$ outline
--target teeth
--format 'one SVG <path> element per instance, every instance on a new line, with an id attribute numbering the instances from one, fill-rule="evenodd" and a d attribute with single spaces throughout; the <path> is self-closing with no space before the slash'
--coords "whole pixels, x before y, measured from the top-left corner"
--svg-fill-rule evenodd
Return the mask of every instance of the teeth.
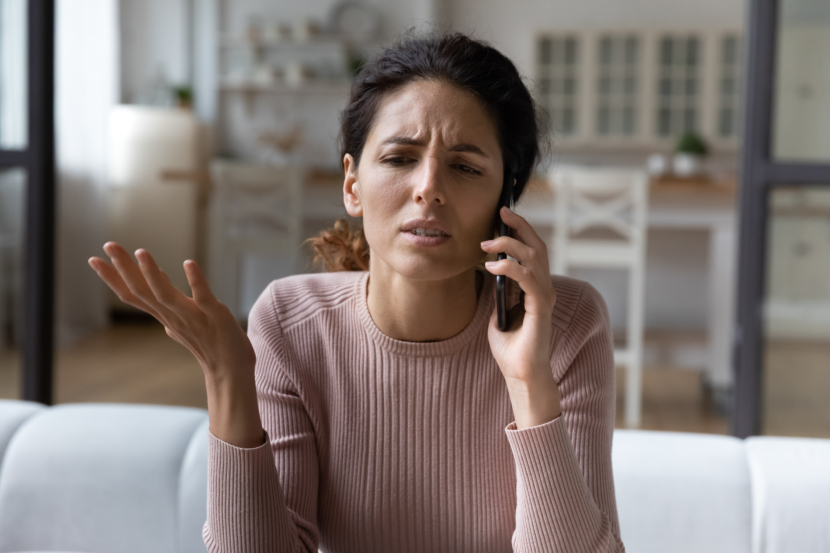
<path id="1" fill-rule="evenodd" d="M 441 231 L 436 229 L 432 229 L 416 228 L 411 231 L 411 233 L 420 236 L 448 236 Z"/>

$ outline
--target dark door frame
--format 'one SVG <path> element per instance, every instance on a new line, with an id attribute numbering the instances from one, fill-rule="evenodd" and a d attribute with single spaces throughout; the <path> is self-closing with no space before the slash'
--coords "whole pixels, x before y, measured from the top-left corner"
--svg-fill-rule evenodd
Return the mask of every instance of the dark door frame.
<path id="1" fill-rule="evenodd" d="M 22 357 L 22 399 L 52 404 L 53 372 L 55 214 L 55 143 L 54 120 L 54 41 L 55 9 L 54 0 L 29 0 L 27 18 L 27 52 L 28 142 L 24 150 L 0 150 L 0 167 L 25 169 L 27 175 L 24 293 L 24 323 Z"/>
<path id="2" fill-rule="evenodd" d="M 734 365 L 735 375 L 734 402 L 730 424 L 732 434 L 741 438 L 762 433 L 762 373 L 764 337 L 763 310 L 767 263 L 767 248 L 768 202 L 771 189 L 777 187 L 830 184 L 830 164 L 778 162 L 773 159 L 771 153 L 776 65 L 777 35 L 781 0 L 750 0 L 748 7 L 748 37 L 745 104 L 741 160 L 740 221 L 736 323 L 734 338 Z"/>

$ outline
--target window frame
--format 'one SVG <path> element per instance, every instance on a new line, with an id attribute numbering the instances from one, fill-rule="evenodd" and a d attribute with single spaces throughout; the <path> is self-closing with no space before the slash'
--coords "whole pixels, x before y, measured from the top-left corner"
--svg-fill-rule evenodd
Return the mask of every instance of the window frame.
<path id="1" fill-rule="evenodd" d="M 0 149 L 0 168 L 23 168 L 26 172 L 26 198 L 24 286 L 24 341 L 22 349 L 22 399 L 40 402 L 48 405 L 52 404 L 53 378 L 54 301 L 56 191 L 54 83 L 55 11 L 55 0 L 27 0 L 27 117 L 28 135 L 26 147 L 21 149 Z"/>

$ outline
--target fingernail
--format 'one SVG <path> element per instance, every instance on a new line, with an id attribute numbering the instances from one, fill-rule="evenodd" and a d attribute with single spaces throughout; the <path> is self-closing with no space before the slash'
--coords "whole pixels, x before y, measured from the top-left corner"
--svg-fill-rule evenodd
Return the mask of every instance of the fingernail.
<path id="1" fill-rule="evenodd" d="M 506 206 L 502 206 L 502 209 L 507 211 L 508 212 L 513 213 L 513 212 L 510 208 Z"/>
<path id="2" fill-rule="evenodd" d="M 494 240 L 487 240 L 481 242 L 481 246 L 484 247 L 488 246 L 494 242 Z"/>
<path id="3" fill-rule="evenodd" d="M 485 266 L 487 267 L 491 267 L 495 266 L 497 262 L 491 261 L 487 261 L 489 262 L 485 262 Z"/>

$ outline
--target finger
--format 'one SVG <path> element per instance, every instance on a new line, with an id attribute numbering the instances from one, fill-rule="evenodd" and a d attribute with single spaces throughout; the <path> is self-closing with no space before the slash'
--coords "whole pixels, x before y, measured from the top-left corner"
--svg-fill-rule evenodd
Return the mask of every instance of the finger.
<path id="1" fill-rule="evenodd" d="M 110 258 L 114 266 L 129 289 L 132 294 L 153 307 L 160 312 L 164 310 L 163 306 L 159 302 L 153 293 L 141 271 L 132 258 L 121 246 L 114 242 L 109 242 L 104 245 L 104 250 Z"/>
<path id="2" fill-rule="evenodd" d="M 157 301 L 169 309 L 185 316 L 190 314 L 190 299 L 173 286 L 169 278 L 161 271 L 151 255 L 145 249 L 140 249 L 135 252 L 136 258 L 139 263 L 139 268 Z"/>
<path id="3" fill-rule="evenodd" d="M 482 249 L 489 253 L 505 253 L 516 260 L 523 266 L 530 268 L 540 283 L 549 280 L 549 266 L 545 252 L 541 252 L 521 242 L 515 238 L 507 236 L 503 236 L 495 239 L 483 242 L 481 244 Z"/>
<path id="4" fill-rule="evenodd" d="M 545 258 L 547 258 L 547 245 L 539 236 L 527 220 L 506 207 L 501 207 L 500 214 L 504 223 L 515 231 L 515 238 L 533 248 L 545 253 Z"/>
<path id="5" fill-rule="evenodd" d="M 133 295 L 117 270 L 111 266 L 102 259 L 97 257 L 91 257 L 88 262 L 93 269 L 105 283 L 117 296 L 121 301 L 146 312 L 153 316 L 161 322 L 161 318 L 157 310 L 147 304 L 140 299 Z"/>
<path id="6" fill-rule="evenodd" d="M 222 305 L 215 297 L 209 287 L 203 272 L 196 262 L 192 260 L 188 260 L 183 263 L 188 282 L 192 291 L 193 299 L 198 307 L 208 312 L 214 311 Z"/>
<path id="7" fill-rule="evenodd" d="M 515 281 L 525 294 L 524 300 L 526 312 L 536 315 L 543 315 L 551 309 L 555 301 L 555 294 L 552 288 L 542 286 L 531 269 L 521 265 L 510 259 L 485 263 L 485 268 L 494 275 L 503 275 Z"/>

